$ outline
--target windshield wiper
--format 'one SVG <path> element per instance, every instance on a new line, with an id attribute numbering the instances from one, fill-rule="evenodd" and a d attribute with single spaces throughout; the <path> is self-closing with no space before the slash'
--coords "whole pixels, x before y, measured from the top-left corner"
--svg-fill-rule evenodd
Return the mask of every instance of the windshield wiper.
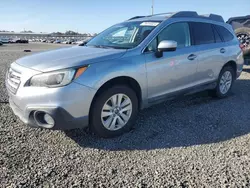
<path id="1" fill-rule="evenodd" d="M 110 49 L 110 48 L 117 49 L 130 49 L 127 47 L 123 47 L 115 46 L 111 46 L 97 45 L 88 45 L 86 46 L 99 48 Z"/>
<path id="2" fill-rule="evenodd" d="M 111 48 L 111 47 L 100 45 L 89 45 L 89 47 L 103 48 Z"/>
<path id="3" fill-rule="evenodd" d="M 119 49 L 131 49 L 129 47 L 125 47 L 115 46 L 109 46 L 110 48 Z"/>

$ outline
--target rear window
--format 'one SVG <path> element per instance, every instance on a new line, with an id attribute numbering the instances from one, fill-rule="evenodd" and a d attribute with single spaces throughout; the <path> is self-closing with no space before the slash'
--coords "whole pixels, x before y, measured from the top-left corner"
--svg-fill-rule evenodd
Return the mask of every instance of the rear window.
<path id="1" fill-rule="evenodd" d="M 194 38 L 194 44 L 197 45 L 208 44 L 215 43 L 215 41 L 213 29 L 211 24 L 205 23 L 195 22 L 191 22 L 192 31 Z"/>
<path id="2" fill-rule="evenodd" d="M 230 31 L 229 31 L 224 27 L 216 25 L 215 26 L 216 30 L 217 30 L 222 38 L 223 38 L 224 42 L 227 42 L 233 40 L 234 36 L 232 35 Z"/>

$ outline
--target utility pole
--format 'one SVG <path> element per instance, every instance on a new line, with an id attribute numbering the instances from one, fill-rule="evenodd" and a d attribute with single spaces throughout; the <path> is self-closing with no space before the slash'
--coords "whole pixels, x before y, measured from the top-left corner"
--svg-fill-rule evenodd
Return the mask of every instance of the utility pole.
<path id="1" fill-rule="evenodd" d="M 152 12 L 152 16 L 154 13 L 154 0 L 152 0 L 152 7 L 151 5 Z"/>

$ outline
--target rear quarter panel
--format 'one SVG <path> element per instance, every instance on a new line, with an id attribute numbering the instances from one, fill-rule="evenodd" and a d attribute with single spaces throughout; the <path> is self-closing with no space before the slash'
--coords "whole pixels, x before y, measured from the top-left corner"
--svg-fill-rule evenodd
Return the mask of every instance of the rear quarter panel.
<path id="1" fill-rule="evenodd" d="M 244 61 L 243 53 L 239 46 L 239 42 L 237 38 L 235 36 L 235 39 L 233 41 L 225 43 L 226 44 L 226 48 L 227 52 L 225 54 L 225 64 L 230 61 L 232 61 L 236 62 L 237 68 L 236 73 L 237 75 L 235 76 L 239 77 L 243 69 Z M 219 77 L 219 72 L 218 75 Z"/>

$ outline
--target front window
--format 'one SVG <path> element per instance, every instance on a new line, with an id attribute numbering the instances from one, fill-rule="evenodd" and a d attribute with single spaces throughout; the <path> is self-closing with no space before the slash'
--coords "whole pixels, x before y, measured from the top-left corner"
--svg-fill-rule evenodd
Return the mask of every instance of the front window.
<path id="1" fill-rule="evenodd" d="M 152 21 L 144 22 L 140 22 L 136 21 L 138 22 L 126 22 L 116 25 L 115 25 L 101 33 L 90 41 L 88 42 L 86 46 L 94 47 L 107 48 L 128 49 L 133 48 L 140 44 L 151 32 L 160 22 L 150 22 Z"/>
<path id="2" fill-rule="evenodd" d="M 159 43 L 164 40 L 173 40 L 173 41 L 177 42 L 177 48 L 182 48 L 187 47 L 191 45 L 191 41 L 190 36 L 189 27 L 188 23 L 182 22 L 178 23 L 175 23 L 168 26 L 160 32 L 160 33 L 148 46 L 146 50 L 147 51 L 153 51 L 155 52 Z"/>

